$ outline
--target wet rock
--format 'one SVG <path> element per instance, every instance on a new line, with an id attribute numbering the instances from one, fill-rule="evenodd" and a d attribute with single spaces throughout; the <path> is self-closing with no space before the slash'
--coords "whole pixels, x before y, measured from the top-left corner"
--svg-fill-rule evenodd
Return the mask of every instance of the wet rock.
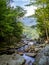
<path id="1" fill-rule="evenodd" d="M 36 59 L 34 63 L 34 65 L 49 65 L 49 45 L 48 45 L 40 51 L 36 57 Z"/>
<path id="2" fill-rule="evenodd" d="M 34 57 L 36 56 L 36 53 L 25 53 L 27 56 Z"/>
<path id="3" fill-rule="evenodd" d="M 25 53 L 21 52 L 18 52 L 19 55 L 23 55 Z"/>
<path id="4" fill-rule="evenodd" d="M 38 52 L 40 49 L 39 48 L 35 48 L 35 52 Z"/>
<path id="5" fill-rule="evenodd" d="M 41 47 L 42 48 L 46 46 L 46 44 L 41 44 L 40 43 L 39 48 Z"/>
<path id="6" fill-rule="evenodd" d="M 25 49 L 25 52 L 28 52 L 29 50 L 29 48 Z"/>

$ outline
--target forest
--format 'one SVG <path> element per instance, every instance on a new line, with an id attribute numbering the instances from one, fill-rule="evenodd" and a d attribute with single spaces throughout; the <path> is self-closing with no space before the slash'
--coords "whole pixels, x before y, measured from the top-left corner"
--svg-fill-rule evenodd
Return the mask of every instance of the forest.
<path id="1" fill-rule="evenodd" d="M 0 0 L 0 65 L 49 65 L 49 0 Z"/>
<path id="2" fill-rule="evenodd" d="M 23 25 L 18 19 L 18 18 L 23 16 L 25 12 L 24 11 L 21 7 L 18 7 L 14 8 L 10 6 L 10 1 L 6 0 L 0 0 L 0 47 L 2 47 L 3 45 L 3 47 L 12 45 L 16 42 L 19 42 L 21 40 L 21 36 L 23 29 Z"/>

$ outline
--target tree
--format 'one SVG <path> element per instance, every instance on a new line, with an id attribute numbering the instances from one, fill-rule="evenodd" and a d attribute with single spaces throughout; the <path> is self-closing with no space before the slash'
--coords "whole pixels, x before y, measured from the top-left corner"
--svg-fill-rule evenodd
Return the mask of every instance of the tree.
<path id="1" fill-rule="evenodd" d="M 20 41 L 23 29 L 23 24 L 19 21 L 17 20 L 18 18 L 23 16 L 24 15 L 24 9 L 23 12 L 21 7 L 18 7 L 14 9 L 13 7 L 7 6 L 7 2 L 9 1 L 5 0 L 0 0 L 0 47 L 2 47 L 3 45 L 3 47 L 12 45 L 14 43 Z M 23 15 L 21 15 L 22 13 Z M 21 9 L 21 10 L 20 11 L 20 9 Z"/>
<path id="2" fill-rule="evenodd" d="M 32 2 L 31 1 L 31 5 L 33 5 L 37 6 L 37 10 L 35 12 L 35 16 L 37 19 L 37 27 L 40 31 L 40 36 L 45 36 L 47 39 L 48 41 L 49 35 L 49 0 L 36 0 Z"/>

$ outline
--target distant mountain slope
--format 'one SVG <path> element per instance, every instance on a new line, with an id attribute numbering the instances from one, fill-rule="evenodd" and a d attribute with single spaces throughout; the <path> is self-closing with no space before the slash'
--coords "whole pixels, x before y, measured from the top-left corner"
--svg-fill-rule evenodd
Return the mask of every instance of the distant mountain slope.
<path id="1" fill-rule="evenodd" d="M 36 24 L 36 19 L 31 17 L 25 17 L 18 19 L 21 20 L 21 21 L 24 25 L 29 26 L 36 25 L 37 23 Z"/>
<path id="2" fill-rule="evenodd" d="M 37 39 L 39 36 L 36 29 L 32 28 L 28 26 L 24 26 L 23 33 L 24 34 L 28 37 L 26 38 Z"/>

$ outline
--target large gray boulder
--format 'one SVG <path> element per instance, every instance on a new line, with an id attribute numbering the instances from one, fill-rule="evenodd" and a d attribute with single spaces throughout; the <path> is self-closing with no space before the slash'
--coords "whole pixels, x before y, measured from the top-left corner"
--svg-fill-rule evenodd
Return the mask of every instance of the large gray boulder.
<path id="1" fill-rule="evenodd" d="M 49 65 L 49 45 L 48 45 L 40 51 L 37 55 L 35 60 L 34 65 Z"/>
<path id="2" fill-rule="evenodd" d="M 0 56 L 0 65 L 22 65 L 25 61 L 25 59 L 21 56 L 17 54 L 12 54 L 14 55 L 4 55 Z"/>

